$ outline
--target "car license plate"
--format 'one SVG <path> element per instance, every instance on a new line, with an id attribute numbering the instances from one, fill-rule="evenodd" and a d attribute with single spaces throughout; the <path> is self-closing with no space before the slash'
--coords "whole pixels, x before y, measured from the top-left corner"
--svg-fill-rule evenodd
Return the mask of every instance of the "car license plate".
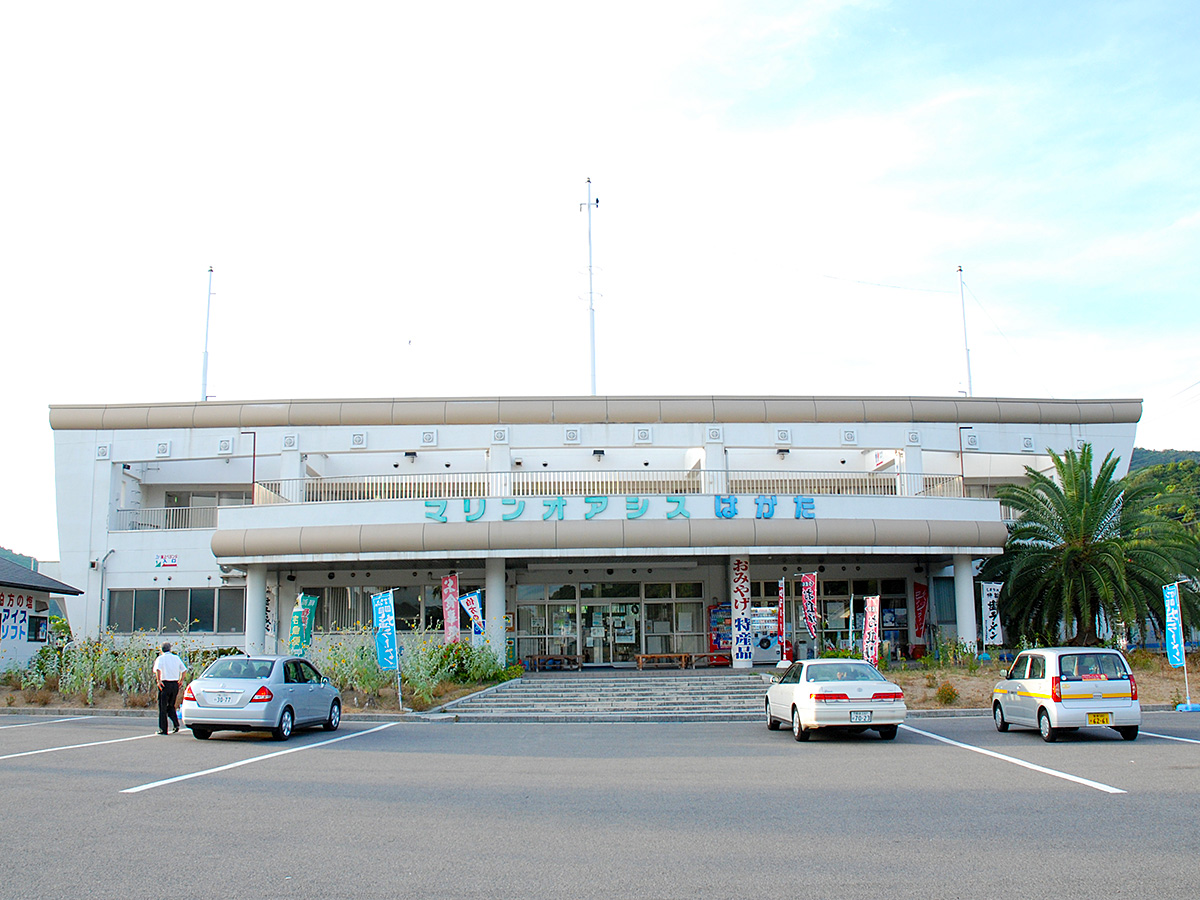
<path id="1" fill-rule="evenodd" d="M 872 711 L 850 711 L 850 720 L 851 724 L 868 723 L 872 721 Z"/>
<path id="2" fill-rule="evenodd" d="M 1088 725 L 1111 725 L 1111 714 L 1106 712 L 1107 713 L 1088 713 Z"/>
<path id="3" fill-rule="evenodd" d="M 230 705 L 234 703 L 236 699 L 236 695 L 231 693 L 218 693 L 209 695 L 210 702 L 214 705 Z"/>

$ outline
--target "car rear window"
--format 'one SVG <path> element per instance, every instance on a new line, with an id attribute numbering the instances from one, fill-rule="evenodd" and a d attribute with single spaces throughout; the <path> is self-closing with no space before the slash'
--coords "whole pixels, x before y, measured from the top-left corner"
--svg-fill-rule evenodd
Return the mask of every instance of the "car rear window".
<path id="1" fill-rule="evenodd" d="M 258 679 L 265 678 L 270 674 L 273 664 L 273 660 L 258 660 L 242 658 L 227 658 L 218 660 L 211 664 L 202 677 L 211 678 L 242 679 Z"/>
<path id="2" fill-rule="evenodd" d="M 1068 681 L 1105 680 L 1127 680 L 1128 672 L 1121 657 L 1112 653 L 1084 653 L 1064 655 L 1060 658 L 1061 678 Z"/>
<path id="3" fill-rule="evenodd" d="M 838 663 L 825 663 L 808 666 L 806 676 L 806 681 L 834 681 L 838 680 L 853 681 L 885 681 L 882 675 L 871 665 L 864 663 L 848 662 Z"/>

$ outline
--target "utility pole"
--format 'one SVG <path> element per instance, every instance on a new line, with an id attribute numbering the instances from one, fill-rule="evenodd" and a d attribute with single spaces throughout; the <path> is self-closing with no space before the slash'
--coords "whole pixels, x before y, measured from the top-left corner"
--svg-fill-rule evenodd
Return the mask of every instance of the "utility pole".
<path id="1" fill-rule="evenodd" d="M 970 354 L 967 336 L 967 322 L 965 310 L 965 297 L 963 289 L 963 270 L 961 265 L 957 267 L 960 285 L 960 300 L 962 311 L 964 342 L 964 346 L 966 357 L 966 368 L 968 388 L 967 395 L 969 397 L 973 396 L 973 391 L 970 360 Z"/>
<path id="2" fill-rule="evenodd" d="M 593 276 L 591 211 L 593 207 L 598 207 L 598 197 L 593 201 L 591 194 L 591 181 L 590 176 L 587 180 L 588 201 L 584 204 L 580 204 L 580 210 L 586 207 L 588 214 L 588 252 L 589 310 L 591 371 L 591 395 L 596 396 L 596 363 Z"/>
<path id="3" fill-rule="evenodd" d="M 206 320 L 204 346 L 202 368 L 202 387 L 200 400 L 205 403 L 208 399 L 207 388 L 208 357 L 209 323 L 211 308 L 212 284 L 213 269 L 210 265 L 208 269 L 208 294 L 206 310 Z"/>

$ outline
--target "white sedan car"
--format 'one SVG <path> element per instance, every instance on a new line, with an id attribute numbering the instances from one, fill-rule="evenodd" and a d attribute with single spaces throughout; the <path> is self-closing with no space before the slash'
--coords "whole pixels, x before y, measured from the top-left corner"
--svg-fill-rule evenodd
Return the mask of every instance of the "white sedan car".
<path id="1" fill-rule="evenodd" d="M 815 729 L 836 728 L 856 733 L 874 728 L 883 740 L 893 740 L 907 712 L 902 689 L 882 676 L 876 668 L 866 661 L 849 659 L 814 659 L 794 663 L 780 676 L 774 677 L 766 693 L 765 711 L 768 729 L 777 730 L 782 722 L 790 722 L 795 740 L 804 742 Z"/>

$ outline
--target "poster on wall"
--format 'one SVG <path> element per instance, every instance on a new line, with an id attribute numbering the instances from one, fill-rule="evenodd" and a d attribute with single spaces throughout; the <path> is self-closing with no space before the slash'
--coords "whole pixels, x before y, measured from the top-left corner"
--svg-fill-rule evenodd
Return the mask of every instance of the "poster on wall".
<path id="1" fill-rule="evenodd" d="M 458 575 L 443 576 L 441 584 L 441 594 L 443 610 L 444 628 L 444 643 L 455 643 L 459 641 L 460 626 L 459 621 L 459 592 Z"/>
<path id="2" fill-rule="evenodd" d="M 983 628 L 984 646 L 1003 646 L 1002 632 L 998 607 L 998 600 L 1003 584 L 994 582 L 984 582 L 981 587 Z"/>
<path id="3" fill-rule="evenodd" d="M 731 562 L 732 662 L 734 668 L 751 668 L 753 664 L 753 646 L 750 614 L 751 598 L 748 557 L 732 557 Z"/>

